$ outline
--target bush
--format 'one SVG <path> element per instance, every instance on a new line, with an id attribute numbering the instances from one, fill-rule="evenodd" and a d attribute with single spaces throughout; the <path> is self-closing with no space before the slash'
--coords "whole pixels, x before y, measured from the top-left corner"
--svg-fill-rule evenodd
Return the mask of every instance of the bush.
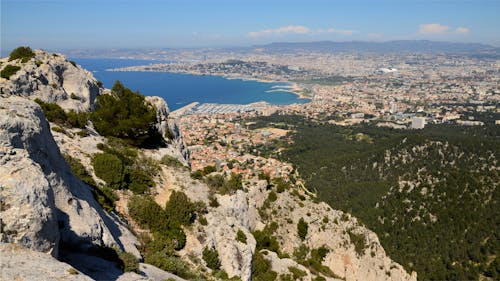
<path id="1" fill-rule="evenodd" d="M 277 196 L 275 192 L 273 191 L 271 191 L 268 196 L 267 200 L 269 200 L 271 202 L 275 202 L 277 200 Z"/>
<path id="2" fill-rule="evenodd" d="M 220 269 L 221 264 L 220 262 L 218 253 L 216 249 L 210 249 L 207 247 L 205 247 L 202 253 L 203 260 L 204 260 L 208 268 L 213 269 L 211 270 L 216 270 Z"/>
<path id="3" fill-rule="evenodd" d="M 164 155 L 160 161 L 161 164 L 173 167 L 183 167 L 184 165 L 176 158 L 169 155 Z"/>
<path id="4" fill-rule="evenodd" d="M 139 263 L 135 256 L 127 252 L 120 252 L 118 255 L 123 264 L 123 270 L 126 272 L 139 272 Z"/>
<path id="5" fill-rule="evenodd" d="M 299 268 L 291 266 L 292 267 L 288 267 L 288 270 L 292 273 L 293 277 L 293 280 L 303 280 L 301 279 L 307 275 L 308 274 L 304 271 L 299 269 Z"/>
<path id="6" fill-rule="evenodd" d="M 144 194 L 150 187 L 154 186 L 154 182 L 149 175 L 146 174 L 146 172 L 140 169 L 127 169 L 125 176 L 126 176 L 126 181 L 128 189 L 132 191 L 135 194 Z"/>
<path id="7" fill-rule="evenodd" d="M 266 260 L 263 255 L 263 254 L 258 251 L 256 251 L 253 257 L 252 276 L 252 280 L 255 281 L 272 281 L 276 280 L 277 276 L 276 272 L 272 270 L 272 267 L 270 261 Z"/>
<path id="8" fill-rule="evenodd" d="M 51 122 L 66 126 L 80 128 L 85 128 L 88 121 L 89 113 L 85 112 L 78 113 L 72 110 L 67 113 L 57 104 L 51 103 L 45 103 L 39 99 L 35 99 L 35 102 L 37 102 L 43 110 L 47 120 Z"/>
<path id="9" fill-rule="evenodd" d="M 256 250 L 267 249 L 274 252 L 279 253 L 279 244 L 277 240 L 272 234 L 271 232 L 266 229 L 265 229 L 261 231 L 255 231 L 252 233 L 256 241 Z"/>
<path id="10" fill-rule="evenodd" d="M 171 194 L 167 203 L 166 202 L 165 211 L 169 216 L 171 221 L 177 224 L 182 225 L 187 225 L 191 224 L 194 217 L 195 207 L 186 194 L 180 191 L 176 191 L 174 190 Z"/>
<path id="11" fill-rule="evenodd" d="M 100 178 L 105 181 L 107 185 L 115 189 L 121 188 L 123 178 L 124 168 L 122 161 L 115 155 L 108 153 L 101 153 L 99 154 L 95 154 L 92 162 L 95 174 Z"/>
<path id="12" fill-rule="evenodd" d="M 17 73 L 17 71 L 21 69 L 19 66 L 7 65 L 1 70 L 0 75 L 2 78 L 9 79 L 13 74 Z"/>
<path id="13" fill-rule="evenodd" d="M 67 154 L 63 154 L 63 156 L 66 162 L 75 176 L 77 177 L 85 183 L 89 185 L 94 187 L 98 185 L 96 183 L 90 174 L 88 172 L 80 161 L 80 160 L 71 156 Z"/>
<path id="14" fill-rule="evenodd" d="M 348 233 L 350 240 L 354 245 L 356 253 L 360 256 L 364 254 L 364 250 L 365 250 L 367 246 L 366 243 L 366 238 L 364 234 L 356 234 L 349 230 Z"/>
<path id="15" fill-rule="evenodd" d="M 11 61 L 17 59 L 22 59 L 20 60 L 24 63 L 26 62 L 35 56 L 35 55 L 31 48 L 30 47 L 26 47 L 22 46 L 15 49 L 10 53 L 9 57 L 9 61 Z"/>
<path id="16" fill-rule="evenodd" d="M 144 258 L 145 262 L 153 265 L 159 268 L 183 278 L 188 279 L 192 279 L 194 276 L 190 269 L 188 264 L 178 257 L 172 256 L 167 256 L 163 253 L 159 252 L 155 252 L 153 253 L 147 253 Z"/>
<path id="17" fill-rule="evenodd" d="M 77 65 L 75 61 L 69 61 L 69 63 L 70 63 L 75 67 L 77 67 Z"/>
<path id="18" fill-rule="evenodd" d="M 145 97 L 138 92 L 134 92 L 129 89 L 124 87 L 118 80 L 113 87 L 111 95 L 99 95 L 96 100 L 96 107 L 94 112 L 92 113 L 91 118 L 96 129 L 101 135 L 121 138 L 126 140 L 131 144 L 137 146 L 152 146 L 161 144 L 161 137 L 155 126 L 156 118 L 156 112 L 155 107 L 145 101 Z"/>
<path id="19" fill-rule="evenodd" d="M 247 240 L 247 238 L 244 232 L 240 229 L 238 229 L 236 236 L 236 240 L 245 244 L 246 244 Z"/>
<path id="20" fill-rule="evenodd" d="M 128 204 L 129 214 L 140 226 L 144 228 L 148 228 L 154 232 L 167 232 L 169 228 L 169 220 L 165 212 L 151 197 L 147 196 L 132 196 L 129 200 Z"/>
<path id="21" fill-rule="evenodd" d="M 305 219 L 301 218 L 298 223 L 297 225 L 297 229 L 298 235 L 301 240 L 304 240 L 307 235 L 308 229 L 308 224 L 303 220 Z"/>

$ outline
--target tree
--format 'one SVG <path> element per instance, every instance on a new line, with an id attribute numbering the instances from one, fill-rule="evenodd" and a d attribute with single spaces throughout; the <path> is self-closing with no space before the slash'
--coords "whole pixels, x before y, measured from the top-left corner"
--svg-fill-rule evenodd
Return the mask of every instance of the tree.
<path id="1" fill-rule="evenodd" d="M 35 55 L 31 49 L 30 47 L 29 47 L 22 46 L 15 49 L 10 53 L 9 57 L 9 61 L 11 61 L 17 59 L 21 59 L 21 62 L 25 63 L 26 62 L 35 56 Z"/>
<path id="2" fill-rule="evenodd" d="M 195 206 L 187 196 L 186 194 L 180 191 L 176 191 L 174 190 L 171 194 L 167 203 L 166 202 L 165 211 L 167 213 L 171 220 L 180 225 L 188 225 L 192 223 L 193 215 L 195 210 Z"/>
<path id="3" fill-rule="evenodd" d="M 105 136 L 112 136 L 125 139 L 130 143 L 137 146 L 144 146 L 161 143 L 161 137 L 154 125 L 156 120 L 156 112 L 155 107 L 145 101 L 145 97 L 138 92 L 134 92 L 127 88 L 125 88 L 121 82 L 117 81 L 113 87 L 111 95 L 98 95 L 96 102 L 96 110 L 91 114 L 91 119 L 95 127 L 99 133 Z"/>
<path id="4" fill-rule="evenodd" d="M 116 189 L 121 187 L 122 182 L 123 178 L 124 168 L 122 161 L 115 155 L 108 153 L 101 153 L 95 155 L 92 161 L 93 166 L 95 174 L 100 178 L 105 181 L 107 185 L 111 187 Z"/>
<path id="5" fill-rule="evenodd" d="M 301 218 L 298 223 L 297 226 L 298 235 L 302 241 L 303 240 L 304 240 L 307 235 L 308 229 L 308 224 L 303 220 L 305 219 Z"/>
<path id="6" fill-rule="evenodd" d="M 221 264 L 220 262 L 218 253 L 216 249 L 210 249 L 207 247 L 205 247 L 202 253 L 203 259 L 205 262 L 208 268 L 213 269 L 211 270 L 216 270 L 220 269 Z"/>

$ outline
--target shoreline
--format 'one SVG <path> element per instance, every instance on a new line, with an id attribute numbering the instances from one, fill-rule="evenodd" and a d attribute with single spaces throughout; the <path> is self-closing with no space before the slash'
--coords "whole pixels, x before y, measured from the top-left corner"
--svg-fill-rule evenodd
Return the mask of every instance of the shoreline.
<path id="1" fill-rule="evenodd" d="M 164 71 L 131 69 L 127 67 L 125 68 L 116 68 L 106 69 L 103 71 L 116 72 L 147 72 L 166 73 L 183 74 L 201 76 L 208 76 L 221 77 L 228 80 L 232 80 L 253 81 L 263 83 L 286 83 L 289 85 L 276 85 L 266 92 L 270 93 L 275 92 L 287 92 L 291 93 L 295 95 L 300 99 L 306 99 L 312 101 L 313 97 L 304 94 L 305 87 L 300 86 L 298 83 L 289 81 L 267 79 L 263 78 L 249 77 L 224 74 L 207 74 L 195 72 L 181 71 L 177 72 L 173 71 Z M 281 90 L 274 89 L 272 88 L 278 86 Z M 143 67 L 145 66 L 133 66 L 135 67 Z M 289 89 L 282 89 L 287 88 Z"/>

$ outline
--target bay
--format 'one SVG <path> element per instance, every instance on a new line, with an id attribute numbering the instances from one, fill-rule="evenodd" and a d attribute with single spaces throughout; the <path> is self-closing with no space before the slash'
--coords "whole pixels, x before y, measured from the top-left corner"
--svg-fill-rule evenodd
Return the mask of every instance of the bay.
<path id="1" fill-rule="evenodd" d="M 152 64 L 158 62 L 147 60 L 112 59 L 85 59 L 73 58 L 74 61 L 93 73 L 96 78 L 102 82 L 105 88 L 111 88 L 117 79 L 127 87 L 148 96 L 159 96 L 165 99 L 172 111 L 194 102 L 207 103 L 240 104 L 247 104 L 262 101 L 277 105 L 283 105 L 297 103 L 307 103 L 309 99 L 301 99 L 293 93 L 284 91 L 267 92 L 274 86 L 287 86 L 289 83 L 277 82 L 270 83 L 237 79 L 228 79 L 217 76 L 205 76 L 173 73 L 151 72 L 126 72 L 106 71 L 106 69 L 122 67 Z"/>

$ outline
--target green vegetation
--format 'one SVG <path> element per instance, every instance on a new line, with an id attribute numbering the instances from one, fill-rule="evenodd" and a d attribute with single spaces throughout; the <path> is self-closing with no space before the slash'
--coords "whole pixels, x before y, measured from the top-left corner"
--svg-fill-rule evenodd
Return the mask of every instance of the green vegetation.
<path id="1" fill-rule="evenodd" d="M 74 175 L 87 184 L 92 187 L 92 193 L 97 202 L 108 212 L 112 211 L 114 208 L 114 203 L 117 199 L 115 195 L 112 190 L 107 187 L 99 187 L 80 161 L 76 158 L 74 158 L 67 154 L 63 154 L 63 156 L 70 168 Z"/>
<path id="2" fill-rule="evenodd" d="M 139 263 L 135 256 L 127 252 L 121 252 L 118 254 L 120 259 L 123 263 L 123 270 L 126 272 L 139 272 Z"/>
<path id="3" fill-rule="evenodd" d="M 216 249 L 210 249 L 207 247 L 205 247 L 202 253 L 203 260 L 204 260 L 208 268 L 213 269 L 211 270 L 216 270 L 220 269 L 221 264 L 220 262 L 218 253 Z"/>
<path id="4" fill-rule="evenodd" d="M 489 117 L 482 115 L 487 121 L 484 127 L 468 127 L 442 124 L 430 125 L 419 131 L 382 128 L 369 124 L 346 127 L 307 121 L 297 116 L 274 116 L 258 118 L 255 127 L 266 127 L 272 124 L 286 124 L 296 131 L 291 137 L 293 141 L 283 153 L 282 159 L 292 162 L 305 181 L 308 189 L 317 192 L 319 199 L 327 202 L 334 208 L 351 213 L 376 232 L 388 255 L 411 271 L 416 270 L 421 280 L 478 280 L 480 275 L 493 276 L 496 272 L 494 261 L 500 251 L 498 227 L 500 221 L 499 191 L 497 187 L 500 181 L 497 169 L 493 169 L 500 151 L 500 126 L 491 125 L 498 116 Z M 357 237 L 351 234 L 351 239 L 360 254 L 366 246 L 364 237 Z M 369 138 L 368 142 L 355 137 L 360 134 Z"/>
<path id="5" fill-rule="evenodd" d="M 100 153 L 93 156 L 92 163 L 95 174 L 100 178 L 105 181 L 108 186 L 115 189 L 119 189 L 123 181 L 124 175 L 124 166 L 121 160 L 115 155 L 108 153 Z"/>
<path id="6" fill-rule="evenodd" d="M 117 80 L 112 89 L 112 94 L 108 95 L 99 95 L 96 100 L 96 106 L 95 110 L 91 115 L 91 119 L 97 131 L 104 136 L 110 136 L 120 138 L 126 140 L 130 145 L 145 147 L 162 145 L 162 140 L 161 136 L 154 125 L 156 120 L 156 112 L 155 107 L 145 101 L 145 97 L 139 93 L 126 88 Z"/>
<path id="7" fill-rule="evenodd" d="M 247 240 L 247 238 L 244 232 L 240 229 L 238 229 L 236 236 L 236 240 L 245 244 L 246 244 Z"/>
<path id="8" fill-rule="evenodd" d="M 293 280 L 303 280 L 301 279 L 307 275 L 308 274 L 304 271 L 299 269 L 300 268 L 295 267 L 291 266 L 293 267 L 288 267 L 288 269 L 292 274 Z"/>
<path id="9" fill-rule="evenodd" d="M 6 79 L 10 79 L 10 75 L 11 76 L 18 72 L 17 71 L 21 69 L 19 66 L 7 65 L 1 70 L 0 75 L 1 77 Z"/>
<path id="10" fill-rule="evenodd" d="M 58 104 L 44 102 L 39 99 L 35 99 L 35 102 L 39 104 L 43 111 L 48 121 L 64 126 L 69 127 L 76 128 L 80 128 L 82 129 L 86 127 L 89 117 L 89 113 L 83 112 L 78 113 L 72 110 L 66 113 Z"/>
<path id="11" fill-rule="evenodd" d="M 276 253 L 280 254 L 280 250 L 278 241 L 277 240 L 275 236 L 273 235 L 277 227 L 277 225 L 274 221 L 274 223 L 269 224 L 261 231 L 257 230 L 252 233 L 256 241 L 256 251 L 262 250 L 263 249 L 267 249 Z"/>
<path id="12" fill-rule="evenodd" d="M 153 178 L 157 175 L 159 168 L 158 164 L 153 160 L 138 156 L 136 149 L 130 146 L 119 139 L 108 139 L 109 146 L 103 144 L 97 145 L 103 152 L 94 155 L 92 162 L 95 174 L 100 178 L 105 181 L 108 188 L 117 189 L 128 189 L 137 194 L 142 194 L 147 193 L 154 184 Z"/>
<path id="13" fill-rule="evenodd" d="M 355 250 L 358 256 L 362 256 L 363 255 L 365 250 L 368 246 L 366 243 L 366 237 L 362 234 L 358 234 L 354 233 L 350 230 L 348 230 L 348 234 L 350 238 L 350 241 L 354 244 L 355 248 Z"/>
<path id="14" fill-rule="evenodd" d="M 307 237 L 308 228 L 308 224 L 303 220 L 305 219 L 301 218 L 300 219 L 297 225 L 297 231 L 298 235 L 301 240 L 305 240 L 306 235 Z"/>
<path id="15" fill-rule="evenodd" d="M 242 189 L 243 185 L 241 180 L 242 178 L 240 174 L 232 173 L 230 179 L 225 179 L 223 175 L 218 174 L 206 176 L 205 181 L 209 187 L 212 192 L 218 193 L 223 195 L 228 194 L 233 194 L 238 190 Z"/>
<path id="16" fill-rule="evenodd" d="M 184 167 L 184 165 L 176 158 L 172 156 L 168 155 L 164 155 L 160 161 L 161 164 L 166 165 L 172 167 Z"/>
<path id="17" fill-rule="evenodd" d="M 259 251 L 257 249 L 253 257 L 252 276 L 252 280 L 255 281 L 273 281 L 277 279 L 277 274 L 276 272 L 272 270 L 271 262 L 264 258 L 264 255 Z"/>
<path id="18" fill-rule="evenodd" d="M 24 63 L 28 61 L 35 56 L 35 55 L 31 48 L 30 47 L 26 47 L 22 46 L 15 49 L 10 53 L 9 57 L 9 61 L 11 61 L 17 59 L 21 59 L 21 62 Z"/>

